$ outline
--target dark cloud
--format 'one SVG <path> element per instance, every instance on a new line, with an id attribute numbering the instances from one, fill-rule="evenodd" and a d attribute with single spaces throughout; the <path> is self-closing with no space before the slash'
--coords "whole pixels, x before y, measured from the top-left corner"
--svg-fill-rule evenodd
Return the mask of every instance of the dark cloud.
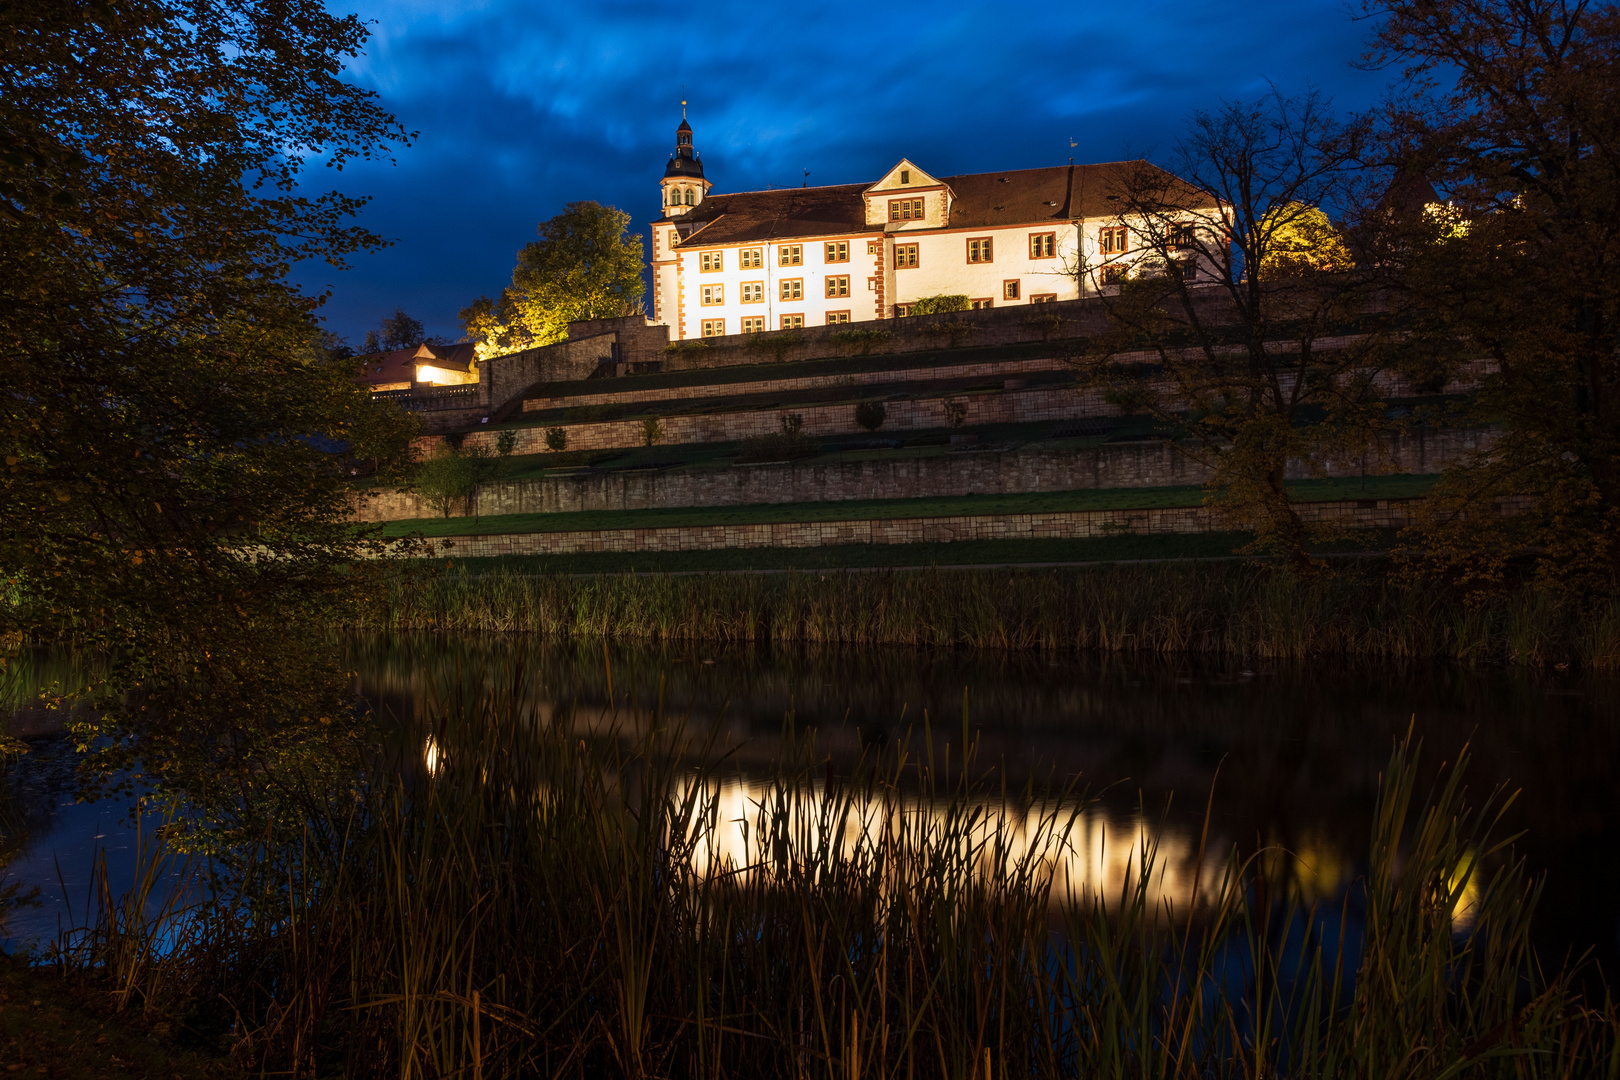
<path id="1" fill-rule="evenodd" d="M 592 199 L 628 210 L 641 230 L 658 212 L 658 181 L 672 146 L 683 84 L 707 176 L 723 192 L 801 183 L 830 184 L 874 179 L 902 156 L 939 175 L 1065 162 L 1072 136 L 1078 161 L 1104 161 L 1138 154 L 1167 159 L 1188 112 L 1223 99 L 1256 96 L 1272 83 L 1290 92 L 1317 85 L 1347 109 L 1370 105 L 1384 80 L 1352 68 L 1364 28 L 1350 21 L 1341 0 L 1256 0 L 1240 5 L 1161 0 L 1103 5 L 909 4 L 613 3 L 575 6 L 503 0 L 461 5 L 368 0 L 359 11 L 373 23 L 374 38 L 350 72 L 420 137 L 391 164 L 364 164 L 318 180 L 372 198 L 362 222 L 396 243 L 343 271 L 306 266 L 300 280 L 313 292 L 331 288 L 327 325 L 355 341 L 398 305 L 439 333 L 459 337 L 456 311 L 481 293 L 494 294 L 508 281 L 516 250 L 569 201 Z"/>

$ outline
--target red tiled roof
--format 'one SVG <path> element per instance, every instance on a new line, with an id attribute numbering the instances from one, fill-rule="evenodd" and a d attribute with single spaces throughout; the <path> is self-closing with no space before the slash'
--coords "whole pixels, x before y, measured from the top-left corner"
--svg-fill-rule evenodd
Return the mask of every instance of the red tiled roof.
<path id="1" fill-rule="evenodd" d="M 865 224 L 864 183 L 811 188 L 794 188 L 709 196 L 681 220 L 694 223 L 696 231 L 683 241 L 683 245 L 730 243 L 791 237 L 846 234 L 856 232 L 881 231 Z"/>
<path id="2" fill-rule="evenodd" d="M 371 354 L 360 357 L 361 370 L 357 380 L 372 385 L 411 382 L 415 377 L 415 356 L 417 349 L 398 349 L 384 353 Z"/>
<path id="3" fill-rule="evenodd" d="M 358 381 L 371 385 L 415 382 L 418 365 L 430 365 L 441 369 L 465 372 L 470 370 L 475 360 L 475 346 L 471 343 L 460 343 L 441 347 L 425 345 L 362 356 Z"/>
<path id="4" fill-rule="evenodd" d="M 1055 223 L 1082 218 L 1104 218 L 1117 214 L 1119 204 L 1107 196 L 1118 193 L 1124 185 L 1146 181 L 1160 188 L 1162 195 L 1191 209 L 1216 205 L 1213 197 L 1144 160 L 1112 163 L 1053 167 L 939 177 L 954 192 L 949 228 L 972 228 Z M 853 233 L 882 233 L 883 227 L 866 224 L 863 193 L 871 184 L 852 184 L 812 188 L 795 188 L 709 196 L 682 219 L 695 227 L 679 246 L 686 247 Z"/>
<path id="5" fill-rule="evenodd" d="M 469 371 L 476 358 L 475 345 L 469 341 L 452 345 L 421 346 L 418 352 L 424 362 L 443 370 Z"/>

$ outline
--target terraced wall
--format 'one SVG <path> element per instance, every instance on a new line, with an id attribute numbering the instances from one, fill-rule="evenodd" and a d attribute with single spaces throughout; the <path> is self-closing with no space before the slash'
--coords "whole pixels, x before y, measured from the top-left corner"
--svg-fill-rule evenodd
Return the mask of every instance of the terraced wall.
<path id="1" fill-rule="evenodd" d="M 492 485 L 478 497 L 477 515 L 771 504 L 1190 485 L 1204 483 L 1208 471 L 1163 440 L 1074 450 L 1027 450 L 950 452 L 929 457 L 877 457 L 859 461 L 820 460 L 733 466 L 718 469 L 622 470 L 600 469 Z M 1380 472 L 1433 473 L 1490 443 L 1489 431 L 1417 429 L 1385 440 L 1376 455 L 1329 463 L 1326 476 L 1349 476 Z M 414 494 L 389 490 L 357 497 L 355 513 L 360 520 L 384 521 L 431 517 L 436 513 Z M 1297 462 L 1290 477 L 1303 480 L 1311 473 Z"/>
<path id="2" fill-rule="evenodd" d="M 806 523 L 745 524 L 450 537 L 435 541 L 439 553 L 461 557 L 561 554 L 588 552 L 656 552 L 759 548 L 795 548 L 858 544 L 914 544 L 989 540 L 1076 539 L 1106 536 L 1209 532 L 1231 527 L 1207 507 L 1174 508 L 1003 515 L 967 515 L 931 518 L 860 520 Z M 1391 528 L 1406 525 L 1412 500 L 1364 500 L 1302 504 L 1300 514 L 1307 521 L 1336 523 L 1352 528 Z"/>

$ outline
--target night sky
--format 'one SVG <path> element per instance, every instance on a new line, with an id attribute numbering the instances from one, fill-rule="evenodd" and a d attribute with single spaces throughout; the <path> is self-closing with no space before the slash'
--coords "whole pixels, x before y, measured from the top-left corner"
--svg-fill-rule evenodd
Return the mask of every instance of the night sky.
<path id="1" fill-rule="evenodd" d="M 305 266 L 298 279 L 311 292 L 334 291 L 323 312 L 328 326 L 358 346 L 365 331 L 398 306 L 453 341 L 461 336 L 456 312 L 479 294 L 495 295 L 508 282 L 516 251 L 570 201 L 594 199 L 629 211 L 640 234 L 658 213 L 658 181 L 673 146 L 683 83 L 698 150 L 717 193 L 803 184 L 873 181 L 902 156 L 937 175 L 1064 164 L 1071 153 L 1082 163 L 1142 156 L 1168 163 L 1188 112 L 1227 99 L 1256 97 L 1272 83 L 1290 94 L 1316 86 L 1345 111 L 1372 106 L 1390 77 L 1355 69 L 1367 26 L 1352 21 L 1344 0 L 1250 0 L 1246 3 L 1145 0 L 1096 5 L 668 2 L 600 4 L 330 0 L 333 10 L 356 10 L 375 25 L 367 50 L 349 72 L 420 138 L 396 152 L 397 163 L 312 171 L 309 183 L 374 197 L 361 222 L 396 243 L 340 272 L 323 265 Z"/>

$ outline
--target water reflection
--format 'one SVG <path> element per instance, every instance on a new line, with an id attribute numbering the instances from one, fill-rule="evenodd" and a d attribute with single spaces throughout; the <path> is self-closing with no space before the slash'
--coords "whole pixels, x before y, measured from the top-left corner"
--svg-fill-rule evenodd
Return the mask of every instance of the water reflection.
<path id="1" fill-rule="evenodd" d="M 860 848 L 871 850 L 900 833 L 913 840 L 950 835 L 957 838 L 981 879 L 993 882 L 1011 866 L 1030 867 L 1050 890 L 1054 905 L 1068 898 L 1099 898 L 1111 909 L 1145 880 L 1142 896 L 1152 910 L 1186 912 L 1217 894 L 1223 869 L 1220 858 L 1200 860 L 1195 837 L 1136 818 L 1118 816 L 1083 800 L 1026 801 L 982 798 L 965 803 L 883 793 L 834 798 L 824 785 L 810 784 L 784 794 L 774 783 L 737 779 L 720 783 L 712 794 L 714 818 L 695 834 L 695 864 L 714 874 L 748 878 L 770 864 L 775 837 L 785 832 L 798 839 L 793 849 L 818 862 L 829 845 L 849 859 Z M 965 813 L 967 824 L 944 820 Z"/>
<path id="2" fill-rule="evenodd" d="M 1518 850 L 1547 879 L 1540 933 L 1550 959 L 1591 947 L 1611 971 L 1620 965 L 1620 681 L 1587 676 L 1544 676 L 1442 665 L 1323 663 L 1301 666 L 1231 660 L 780 648 L 566 646 L 518 639 L 417 637 L 352 641 L 347 648 L 360 690 L 386 714 L 417 718 L 429 687 L 461 686 L 470 694 L 507 686 L 518 670 L 527 711 L 544 724 L 565 715 L 582 735 L 638 734 L 628 717 L 652 715 L 659 701 L 712 733 L 711 753 L 728 761 L 727 822 L 745 818 L 789 738 L 814 737 L 816 752 L 847 776 L 864 758 L 905 745 L 959 765 L 965 729 L 986 784 L 1059 789 L 1074 781 L 1101 798 L 1079 810 L 1071 851 L 1062 855 L 1064 882 L 1112 893 L 1144 845 L 1159 854 L 1160 895 L 1179 904 L 1207 886 L 1196 855 L 1209 807 L 1208 850 L 1278 848 L 1302 889 L 1323 897 L 1339 894 L 1362 868 L 1377 780 L 1394 741 L 1415 725 L 1431 768 L 1473 744 L 1472 788 L 1481 796 L 1504 779 L 1523 791 L 1504 825 L 1528 831 Z M 49 867 L 56 854 L 85 850 L 99 826 L 64 833 L 72 787 L 57 755 L 35 752 L 14 771 L 14 790 L 29 834 L 23 864 Z M 61 714 L 34 708 L 12 724 L 43 750 Z M 754 853 L 741 833 L 716 833 L 716 853 L 742 867 Z M 60 679 L 66 660 L 44 656 L 39 668 Z"/>
<path id="3" fill-rule="evenodd" d="M 905 742 L 921 753 L 927 733 L 934 754 L 960 761 L 964 697 L 978 761 L 990 783 L 1057 785 L 1076 780 L 1101 799 L 1087 814 L 1109 824 L 1108 849 L 1131 849 L 1141 822 L 1170 865 L 1188 866 L 1209 809 L 1210 843 L 1286 851 L 1301 890 L 1322 897 L 1336 896 L 1363 867 L 1378 777 L 1395 742 L 1411 728 L 1424 740 L 1424 762 L 1431 771 L 1469 745 L 1473 757 L 1470 786 L 1480 799 L 1504 781 L 1521 791 L 1503 828 L 1527 833 L 1515 848 L 1546 881 L 1539 935 L 1550 963 L 1590 948 L 1608 971 L 1620 965 L 1620 679 L 1441 665 L 1325 662 L 1291 665 L 1241 660 L 763 647 L 571 647 L 507 638 L 414 638 L 356 642 L 351 656 L 366 694 L 401 715 L 414 716 L 425 686 L 457 682 L 495 686 L 517 665 L 536 716 L 569 707 L 581 732 L 600 732 L 608 716 L 651 712 L 662 697 L 669 712 L 713 724 L 715 754 L 728 754 L 749 784 L 764 777 L 781 752 L 783 732 L 814 734 L 817 750 L 845 772 L 873 751 Z"/>

